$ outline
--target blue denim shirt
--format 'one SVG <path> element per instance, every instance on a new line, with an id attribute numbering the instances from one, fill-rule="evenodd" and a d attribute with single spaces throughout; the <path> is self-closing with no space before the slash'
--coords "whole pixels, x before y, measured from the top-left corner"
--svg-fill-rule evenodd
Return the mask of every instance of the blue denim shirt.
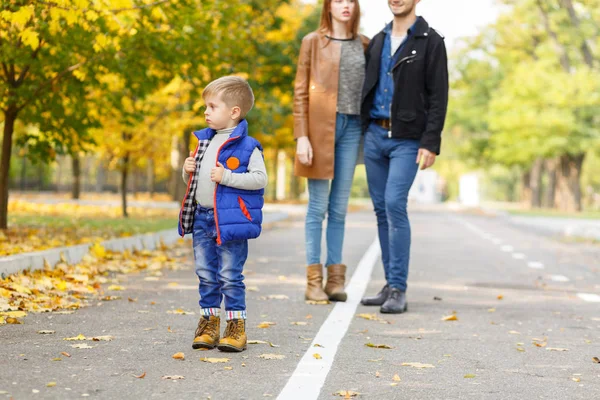
<path id="1" fill-rule="evenodd" d="M 392 25 L 391 21 L 383 30 L 385 35 L 380 64 L 379 78 L 370 115 L 371 119 L 389 119 L 394 89 L 394 84 L 392 72 L 393 67 L 397 61 L 397 58 L 410 35 L 412 34 L 416 22 L 409 29 L 406 37 L 393 56 L 391 56 L 391 37 Z"/>

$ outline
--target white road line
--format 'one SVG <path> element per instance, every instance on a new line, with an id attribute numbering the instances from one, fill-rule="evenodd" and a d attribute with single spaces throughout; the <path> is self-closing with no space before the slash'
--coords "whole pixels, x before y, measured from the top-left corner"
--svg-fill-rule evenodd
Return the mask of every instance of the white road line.
<path id="1" fill-rule="evenodd" d="M 497 239 L 493 239 L 492 242 L 497 245 L 501 244 L 502 242 L 502 240 L 495 238 Z"/>
<path id="2" fill-rule="evenodd" d="M 552 281 L 559 282 L 568 282 L 571 280 L 567 277 L 562 275 L 551 275 L 550 278 Z"/>
<path id="3" fill-rule="evenodd" d="M 600 296 L 596 294 L 584 293 L 578 293 L 577 296 L 582 299 L 589 302 L 600 302 Z"/>
<path id="4" fill-rule="evenodd" d="M 505 245 L 501 247 L 501 250 L 505 252 L 511 252 L 515 249 L 511 246 L 509 245 Z"/>
<path id="5" fill-rule="evenodd" d="M 521 253 L 513 253 L 512 256 L 513 258 L 518 259 L 524 259 L 526 258 L 525 254 Z"/>
<path id="6" fill-rule="evenodd" d="M 281 400 L 310 400 L 318 398 L 322 387 L 331 368 L 339 345 L 346 333 L 355 313 L 357 307 L 370 279 L 373 267 L 380 255 L 380 249 L 377 237 L 361 260 L 346 289 L 348 296 L 347 302 L 337 303 L 315 337 L 309 348 L 300 361 L 296 369 L 277 398 Z M 318 360 L 313 357 L 316 352 L 323 358 Z M 314 348 L 317 343 L 324 347 Z"/>
<path id="7" fill-rule="evenodd" d="M 534 261 L 530 262 L 528 262 L 528 267 L 535 269 L 544 269 L 544 264 L 540 262 Z"/>

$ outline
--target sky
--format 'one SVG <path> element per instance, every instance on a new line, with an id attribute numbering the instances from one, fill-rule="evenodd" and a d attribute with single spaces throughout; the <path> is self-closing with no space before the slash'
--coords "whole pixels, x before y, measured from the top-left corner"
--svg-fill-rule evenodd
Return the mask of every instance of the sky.
<path id="1" fill-rule="evenodd" d="M 456 46 L 457 38 L 475 35 L 481 27 L 495 21 L 499 12 L 494 0 L 422 0 L 417 6 L 417 15 L 423 16 L 433 28 L 445 36 L 447 49 L 451 51 Z M 393 18 L 389 10 L 387 0 L 359 0 L 362 12 L 361 25 L 361 32 L 369 37 L 373 37 L 379 31 Z M 315 3 L 317 0 L 303 0 L 307 3 Z"/>

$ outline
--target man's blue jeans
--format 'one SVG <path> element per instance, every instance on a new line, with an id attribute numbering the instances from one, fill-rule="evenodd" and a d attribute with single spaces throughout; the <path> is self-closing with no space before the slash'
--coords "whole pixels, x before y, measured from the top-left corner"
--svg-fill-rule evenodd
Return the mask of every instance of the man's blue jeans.
<path id="1" fill-rule="evenodd" d="M 306 256 L 308 265 L 321 263 L 321 250 L 322 228 L 324 218 L 327 213 L 328 217 L 326 236 L 327 250 L 326 266 L 342 263 L 342 250 L 344 237 L 345 221 L 353 178 L 357 161 L 361 134 L 361 124 L 359 115 L 338 114 L 336 118 L 334 178 L 330 180 L 308 179 L 309 201 L 305 227 Z"/>
<path id="2" fill-rule="evenodd" d="M 367 130 L 365 138 L 365 162 L 369 191 L 377 218 L 378 231 L 386 280 L 390 287 L 406 291 L 409 266 L 411 235 L 411 231 L 407 211 L 408 194 L 418 170 L 416 162 L 419 146 L 418 140 L 388 138 L 388 130 L 372 123 Z"/>
<path id="3" fill-rule="evenodd" d="M 227 320 L 241 318 L 246 318 L 245 288 L 243 270 L 248 254 L 248 241 L 244 240 L 225 242 L 219 247 L 216 242 L 217 234 L 213 209 L 198 207 L 194 217 L 193 244 L 195 263 L 195 270 L 199 280 L 200 305 L 203 316 L 215 315 L 219 316 L 222 298 L 224 298 L 227 315 Z"/>

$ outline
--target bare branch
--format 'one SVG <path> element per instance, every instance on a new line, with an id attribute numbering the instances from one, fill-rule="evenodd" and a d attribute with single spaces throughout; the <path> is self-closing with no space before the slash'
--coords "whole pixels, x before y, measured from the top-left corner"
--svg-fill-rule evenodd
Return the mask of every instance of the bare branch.
<path id="1" fill-rule="evenodd" d="M 560 0 L 560 4 L 567 10 L 570 19 L 573 25 L 579 30 L 580 25 L 580 21 L 577 15 L 571 0 Z M 585 37 L 582 39 L 581 49 L 586 65 L 591 68 L 593 67 L 593 56 L 590 47 Z"/>
<path id="2" fill-rule="evenodd" d="M 544 22 L 545 29 L 552 39 L 555 45 L 555 47 L 560 55 L 560 62 L 564 70 L 568 73 L 571 71 L 571 66 L 566 49 L 559 41 L 557 33 L 554 31 L 552 29 L 549 18 L 548 13 L 544 8 L 542 4 L 541 0 L 537 0 L 536 2 L 541 14 L 542 18 Z"/>

